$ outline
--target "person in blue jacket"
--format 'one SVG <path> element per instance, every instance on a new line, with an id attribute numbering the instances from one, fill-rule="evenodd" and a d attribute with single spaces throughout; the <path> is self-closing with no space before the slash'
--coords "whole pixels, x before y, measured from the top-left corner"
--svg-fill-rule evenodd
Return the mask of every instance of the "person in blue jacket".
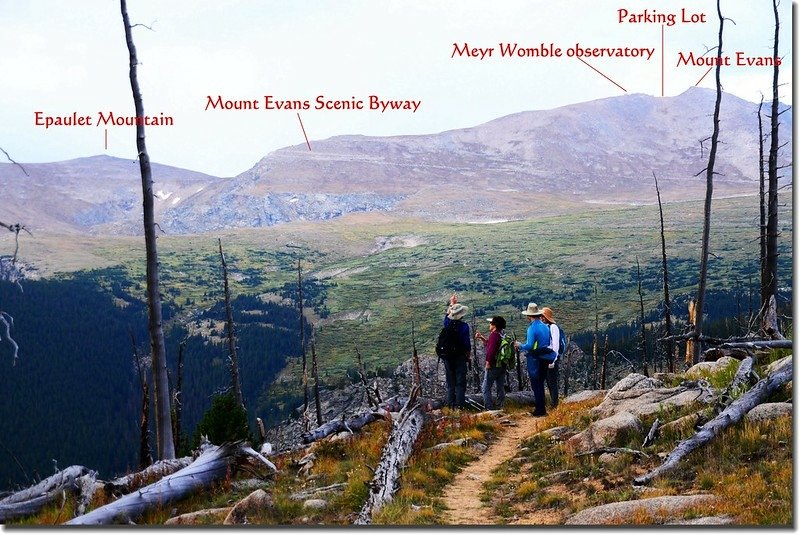
<path id="1" fill-rule="evenodd" d="M 471 339 L 469 325 L 462 320 L 468 311 L 468 307 L 457 302 L 457 297 L 454 293 L 450 299 L 450 304 L 447 309 L 443 322 L 443 327 L 447 329 L 452 323 L 459 335 L 460 345 L 459 349 L 461 354 L 443 360 L 445 365 L 446 379 L 448 391 L 448 407 L 453 408 L 464 409 L 468 366 L 471 348 Z"/>
<path id="2" fill-rule="evenodd" d="M 545 393 L 544 388 L 549 364 L 553 361 L 555 356 L 550 348 L 551 342 L 550 328 L 541 320 L 542 312 L 535 303 L 529 303 L 528 307 L 521 312 L 530 320 L 525 343 L 517 341 L 516 345 L 519 350 L 526 352 L 527 371 L 529 376 L 536 406 L 533 416 L 546 416 L 545 401 Z"/>

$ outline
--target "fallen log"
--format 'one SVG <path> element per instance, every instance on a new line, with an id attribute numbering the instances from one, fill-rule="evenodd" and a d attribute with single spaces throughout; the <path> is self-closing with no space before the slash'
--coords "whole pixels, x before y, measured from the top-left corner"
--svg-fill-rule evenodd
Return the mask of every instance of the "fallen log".
<path id="1" fill-rule="evenodd" d="M 373 516 L 381 507 L 392 500 L 397 489 L 400 473 L 411 454 L 413 445 L 422 429 L 424 421 L 424 413 L 418 404 L 414 403 L 414 398 L 417 391 L 417 386 L 412 391 L 409 401 L 400 412 L 399 418 L 393 421 L 393 428 L 382 452 L 381 460 L 375 471 L 373 479 L 369 484 L 369 495 L 354 524 L 359 525 L 371 524 Z"/>
<path id="2" fill-rule="evenodd" d="M 341 418 L 328 422 L 312 430 L 301 435 L 301 439 L 304 444 L 308 444 L 322 439 L 326 437 L 340 432 L 347 431 L 351 432 L 359 430 L 370 423 L 378 420 L 382 420 L 386 418 L 386 411 L 371 411 L 346 420 Z"/>
<path id="3" fill-rule="evenodd" d="M 64 493 L 81 495 L 94 486 L 96 472 L 80 465 L 73 465 L 51 476 L 28 488 L 12 494 L 0 500 L 0 523 L 38 513 L 42 508 L 61 499 Z M 81 503 L 88 500 L 82 499 Z"/>
<path id="4" fill-rule="evenodd" d="M 151 482 L 161 479 L 182 469 L 190 465 L 194 459 L 190 456 L 175 459 L 163 460 L 157 462 L 138 472 L 121 477 L 104 483 L 103 488 L 108 496 L 117 496 L 127 494 Z"/>
<path id="5" fill-rule="evenodd" d="M 267 467 L 273 474 L 276 470 L 273 464 L 242 442 L 238 442 L 209 447 L 188 466 L 152 484 L 124 496 L 113 502 L 66 522 L 69 525 L 101 525 L 133 522 L 149 510 L 180 500 L 199 490 L 209 487 L 226 476 L 231 468 L 247 468 L 247 461 L 254 460 L 262 467 Z"/>
<path id="6" fill-rule="evenodd" d="M 695 435 L 681 442 L 669 455 L 663 464 L 643 476 L 634 479 L 634 485 L 646 485 L 654 479 L 674 470 L 686 455 L 709 442 L 722 431 L 728 427 L 741 421 L 748 412 L 766 399 L 783 385 L 792 379 L 793 365 L 791 362 L 775 373 L 760 381 L 747 392 L 732 403 L 722 412 L 717 416 L 703 425 Z"/>
<path id="7" fill-rule="evenodd" d="M 759 340 L 721 343 L 718 347 L 722 349 L 750 349 L 754 350 L 759 349 L 792 349 L 793 343 L 791 339 L 779 339 L 777 340 Z"/>

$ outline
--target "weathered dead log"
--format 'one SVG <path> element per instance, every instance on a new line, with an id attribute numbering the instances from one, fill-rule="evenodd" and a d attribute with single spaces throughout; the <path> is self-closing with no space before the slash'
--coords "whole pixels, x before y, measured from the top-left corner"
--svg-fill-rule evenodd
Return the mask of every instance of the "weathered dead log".
<path id="1" fill-rule="evenodd" d="M 76 494 L 81 495 L 89 487 L 93 487 L 93 483 L 97 473 L 80 465 L 73 465 L 51 476 L 28 488 L 12 494 L 0 500 L 0 523 L 10 520 L 27 516 L 38 513 L 42 508 L 61 499 L 64 493 Z M 85 478 L 91 481 L 88 482 L 80 478 Z"/>
<path id="2" fill-rule="evenodd" d="M 641 451 L 628 448 L 618 447 L 602 447 L 591 451 L 574 454 L 576 458 L 585 456 L 598 455 L 608 453 L 612 454 L 615 453 L 622 453 L 629 454 L 640 457 L 648 458 L 649 456 L 645 453 Z"/>
<path id="3" fill-rule="evenodd" d="M 311 431 L 302 434 L 301 439 L 304 444 L 308 444 L 322 439 L 334 434 L 345 431 L 356 431 L 375 421 L 385 419 L 387 415 L 385 411 L 371 411 L 346 420 L 342 418 L 328 422 Z"/>
<path id="4" fill-rule="evenodd" d="M 761 403 L 782 386 L 792 379 L 793 364 L 790 362 L 777 372 L 760 381 L 751 389 L 731 404 L 715 418 L 703 425 L 695 435 L 681 442 L 669 455 L 663 464 L 641 477 L 634 479 L 634 485 L 646 485 L 654 479 L 674 470 L 685 456 L 707 443 L 729 426 L 740 422 L 749 411 Z"/>
<path id="5" fill-rule="evenodd" d="M 108 496 L 127 494 L 151 482 L 156 481 L 172 474 L 190 465 L 194 459 L 189 456 L 176 459 L 170 459 L 159 461 L 138 472 L 115 479 L 104 484 L 104 490 Z"/>
<path id="6" fill-rule="evenodd" d="M 382 452 L 381 460 L 369 485 L 369 495 L 355 522 L 358 525 L 370 524 L 373 516 L 381 507 L 392 500 L 397 489 L 400 473 L 411 454 L 413 445 L 422 429 L 424 421 L 424 413 L 414 399 L 418 389 L 414 388 L 408 404 L 401 410 L 399 418 L 393 421 L 393 428 Z"/>
<path id="7" fill-rule="evenodd" d="M 661 423 L 659 419 L 660 418 L 656 418 L 642 444 L 643 448 L 648 446 L 652 444 L 658 436 Z"/>
<path id="8" fill-rule="evenodd" d="M 265 467 L 271 472 L 275 471 L 275 466 L 243 442 L 238 442 L 217 446 L 212 446 L 205 451 L 190 465 L 152 484 L 124 496 L 118 500 L 96 509 L 85 515 L 75 518 L 65 523 L 71 525 L 99 525 L 123 523 L 134 521 L 151 509 L 165 506 L 170 503 L 180 500 L 201 489 L 207 488 L 226 476 L 231 468 L 245 468 L 250 460 L 255 460 L 261 467 Z"/>
<path id="9" fill-rule="evenodd" d="M 779 340 L 759 340 L 735 342 L 728 342 L 720 344 L 718 347 L 722 349 L 750 349 L 754 350 L 759 349 L 792 349 L 793 343 L 791 339 L 781 339 Z"/>

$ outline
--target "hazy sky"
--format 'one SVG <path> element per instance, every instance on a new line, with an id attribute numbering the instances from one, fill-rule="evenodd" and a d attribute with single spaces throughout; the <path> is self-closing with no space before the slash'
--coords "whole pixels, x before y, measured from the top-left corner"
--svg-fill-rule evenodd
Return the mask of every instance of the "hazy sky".
<path id="1" fill-rule="evenodd" d="M 402 1 L 397 0 L 279 1 L 128 0 L 131 21 L 151 25 L 154 31 L 136 27 L 134 35 L 140 59 L 139 77 L 146 114 L 172 116 L 175 126 L 147 128 L 147 139 L 151 160 L 222 176 L 238 175 L 275 148 L 305 143 L 298 112 L 313 147 L 315 140 L 346 134 L 382 135 L 421 134 L 471 126 L 508 114 L 633 93 L 674 96 L 697 84 L 709 67 L 678 64 L 679 53 L 699 55 L 716 45 L 718 26 L 715 2 L 707 0 L 518 0 Z M 128 73 L 128 59 L 118 2 L 111 0 L 0 0 L 0 97 L 0 145 L 19 162 L 54 161 L 99 154 L 136 158 L 134 127 L 96 125 L 99 112 L 134 116 Z M 724 89 L 752 102 L 771 95 L 771 66 L 735 66 L 737 57 L 771 57 L 774 22 L 770 0 L 724 0 L 724 14 L 736 23 L 726 23 L 724 52 L 733 64 L 722 71 Z M 417 110 L 315 110 L 316 98 L 321 95 L 330 100 L 362 101 L 368 109 L 370 94 L 384 100 L 421 101 Z M 781 100 L 791 104 L 791 2 L 781 4 Z M 499 43 L 517 43 L 524 48 L 561 47 L 562 57 L 536 58 L 500 57 Z M 51 116 L 91 116 L 92 126 L 46 128 L 35 125 L 36 112 Z M 584 57 L 588 65 L 568 54 L 575 48 L 635 48 L 640 57 Z M 205 110 L 209 96 L 226 100 L 257 100 L 261 110 Z M 277 100 L 309 100 L 310 110 L 263 110 L 266 94 Z M 453 57 L 454 44 L 494 49 L 491 57 Z M 713 88 L 713 70 L 699 85 Z M 626 10 L 629 16 L 620 24 L 620 10 Z"/>

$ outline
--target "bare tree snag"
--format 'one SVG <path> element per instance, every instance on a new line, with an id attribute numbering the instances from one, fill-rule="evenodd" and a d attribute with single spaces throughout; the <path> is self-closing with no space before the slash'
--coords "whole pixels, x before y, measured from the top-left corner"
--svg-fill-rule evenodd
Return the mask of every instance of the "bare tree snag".
<path id="1" fill-rule="evenodd" d="M 355 350 L 357 358 L 358 368 L 358 372 L 359 376 L 364 392 L 365 400 L 370 407 L 376 407 L 376 403 L 373 398 L 371 391 L 366 379 L 366 374 L 361 356 L 357 346 L 355 346 Z"/>
<path id="2" fill-rule="evenodd" d="M 314 380 L 314 384 L 313 388 L 317 421 L 317 425 L 322 425 L 323 423 L 319 387 L 319 380 L 317 360 L 315 349 L 315 343 L 312 336 L 311 348 L 312 354 L 312 373 Z"/>
<path id="3" fill-rule="evenodd" d="M 272 473 L 276 472 L 274 465 L 242 442 L 210 447 L 188 466 L 161 480 L 124 496 L 120 499 L 66 522 L 69 525 L 102 525 L 133 522 L 146 512 L 152 509 L 162 507 L 186 497 L 193 493 L 211 486 L 227 475 L 232 468 L 245 468 L 248 461 L 256 461 L 260 467 L 268 469 Z"/>
<path id="4" fill-rule="evenodd" d="M 686 337 L 686 346 L 684 367 L 687 369 L 693 364 L 695 340 L 690 337 Z M 688 323 L 687 328 L 691 328 L 694 333 L 694 327 L 696 323 L 697 310 L 695 301 L 690 299 L 688 305 Z"/>
<path id="5" fill-rule="evenodd" d="M 721 73 L 723 46 L 723 38 L 724 18 L 721 13 L 720 0 L 717 0 L 717 11 L 719 23 L 716 69 L 715 68 L 716 96 L 713 118 L 713 129 L 708 164 L 706 168 L 706 194 L 704 206 L 704 218 L 699 279 L 696 306 L 697 310 L 694 331 L 696 339 L 702 334 L 704 309 L 707 279 L 710 244 L 711 210 L 713 191 L 713 185 L 714 169 L 717 152 L 719 136 L 720 111 L 722 96 Z M 694 345 L 692 359 L 692 363 L 699 363 L 700 350 L 701 346 L 699 342 Z"/>
<path id="6" fill-rule="evenodd" d="M 637 277 L 637 284 L 640 308 L 640 317 L 642 340 L 642 365 L 643 375 L 649 378 L 649 373 L 647 359 L 647 341 L 645 319 L 641 275 L 640 264 L 637 256 L 636 255 Z"/>
<path id="7" fill-rule="evenodd" d="M 235 328 L 232 310 L 227 268 L 222 246 L 221 239 L 218 238 L 219 250 L 223 276 L 224 286 L 224 296 L 226 315 L 226 326 L 229 354 L 229 366 L 231 377 L 231 385 L 233 389 L 235 398 L 238 404 L 245 408 L 242 393 L 239 372 L 238 357 L 236 343 Z"/>
<path id="8" fill-rule="evenodd" d="M 420 389 L 420 394 L 422 389 L 421 376 L 420 365 L 419 358 L 416 345 L 415 328 L 415 323 L 412 317 L 412 358 L 414 370 L 414 379 L 415 383 Z"/>
<path id="9" fill-rule="evenodd" d="M 665 231 L 663 209 L 657 178 L 654 172 L 653 173 L 659 207 L 660 223 L 660 233 L 662 253 L 662 269 L 663 279 L 665 336 L 668 338 L 672 335 L 672 319 L 669 286 L 668 263 L 666 250 Z M 673 359 L 673 342 L 670 340 L 665 343 L 665 352 L 667 357 L 668 371 L 671 373 L 675 371 L 675 363 Z"/>
<path id="10" fill-rule="evenodd" d="M 766 231 L 766 261 L 764 275 L 766 279 L 762 281 L 762 303 L 766 303 L 770 297 L 777 294 L 778 286 L 778 270 L 777 272 L 779 230 L 778 225 L 778 163 L 779 137 L 779 104 L 778 85 L 779 68 L 778 61 L 774 61 L 773 68 L 772 100 L 770 118 L 770 148 L 768 158 L 767 226 Z M 772 0 L 775 24 L 773 47 L 773 58 L 779 58 L 779 25 L 778 6 L 779 0 Z"/>
<path id="11" fill-rule="evenodd" d="M 96 473 L 82 466 L 73 465 L 45 479 L 33 486 L 8 496 L 0 501 L 0 523 L 38 513 L 44 507 L 61 499 L 67 493 L 78 495 L 88 492 L 93 492 Z M 89 500 L 79 499 L 81 503 Z"/>
<path id="12" fill-rule="evenodd" d="M 183 366 L 183 355 L 186 344 L 186 340 L 182 340 L 179 345 L 178 356 L 176 367 L 176 383 L 172 398 L 174 410 L 173 433 L 173 439 L 176 449 L 180 451 L 181 438 L 182 428 L 181 430 L 182 407 L 182 388 Z"/>
<path id="13" fill-rule="evenodd" d="M 605 336 L 603 353 L 601 366 L 600 385 L 600 389 L 605 390 L 606 389 L 607 375 L 608 353 L 609 355 L 608 344 L 608 335 Z"/>
<path id="14" fill-rule="evenodd" d="M 302 284 L 302 275 L 300 259 L 298 256 L 297 268 L 298 278 L 298 308 L 299 314 L 300 346 L 300 350 L 302 358 L 302 378 L 304 398 L 304 415 L 308 410 L 308 378 L 306 356 L 306 347 L 304 329 L 304 308 Z M 304 430 L 308 431 L 307 425 Z"/>
<path id="15" fill-rule="evenodd" d="M 139 379 L 140 389 L 142 397 L 140 418 L 139 423 L 140 436 L 139 453 L 139 468 L 143 469 L 153 463 L 152 452 L 150 446 L 149 411 L 149 388 L 146 371 L 147 366 L 142 366 L 142 357 L 139 353 L 135 337 L 133 331 L 129 330 L 131 341 L 134 361 Z"/>
<path id="16" fill-rule="evenodd" d="M 762 318 L 761 330 L 764 335 L 772 339 L 778 340 L 783 339 L 779 329 L 778 320 L 777 308 L 775 295 L 770 295 L 765 306 L 762 310 L 763 311 Z"/>
<path id="17" fill-rule="evenodd" d="M 695 435 L 681 442 L 669 455 L 662 465 L 641 477 L 634 479 L 634 485 L 646 485 L 656 478 L 660 477 L 676 469 L 683 458 L 690 453 L 709 442 L 725 429 L 730 426 L 739 423 L 749 411 L 767 399 L 782 386 L 792 379 L 793 365 L 791 361 L 776 373 L 760 381 L 751 389 L 732 403 L 722 412 L 717 416 L 703 425 Z"/>
<path id="18" fill-rule="evenodd" d="M 402 470 L 411 454 L 413 446 L 423 426 L 424 420 L 424 413 L 415 403 L 415 399 L 418 389 L 412 387 L 412 392 L 407 404 L 401 411 L 398 419 L 393 421 L 393 427 L 390 435 L 383 449 L 381 460 L 369 485 L 369 495 L 357 518 L 354 523 L 358 525 L 370 524 L 375 513 L 387 503 L 392 501 L 395 493 L 398 489 L 398 481 Z"/>
<path id="19" fill-rule="evenodd" d="M 766 283 L 768 279 L 767 270 L 767 209 L 766 186 L 764 150 L 764 143 L 765 137 L 763 131 L 763 125 L 761 112 L 764 104 L 764 97 L 762 93 L 757 113 L 758 119 L 759 143 L 759 218 L 760 274 L 760 309 L 763 309 L 768 295 L 767 290 L 768 286 Z"/>
<path id="20" fill-rule="evenodd" d="M 171 459 L 175 457 L 175 450 L 172 438 L 172 430 L 166 358 L 162 320 L 161 297 L 159 283 L 159 267 L 156 238 L 156 224 L 154 218 L 154 200 L 152 172 L 145 141 L 145 130 L 144 121 L 137 121 L 136 134 L 138 157 L 142 181 L 143 199 L 143 217 L 146 251 L 146 279 L 152 361 L 155 389 L 156 437 L 159 459 Z M 127 46 L 129 53 L 129 76 L 137 118 L 145 116 L 142 98 L 137 76 L 138 61 L 125 0 L 120 0 L 121 10 Z"/>

